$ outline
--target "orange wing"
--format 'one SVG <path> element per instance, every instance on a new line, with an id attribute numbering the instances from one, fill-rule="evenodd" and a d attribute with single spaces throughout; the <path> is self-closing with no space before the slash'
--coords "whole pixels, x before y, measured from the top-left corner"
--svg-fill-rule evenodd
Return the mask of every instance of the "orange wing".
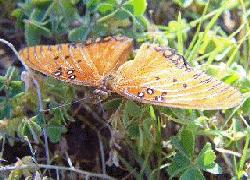
<path id="1" fill-rule="evenodd" d="M 187 65 L 183 57 L 175 52 L 173 49 L 166 49 L 153 45 L 143 44 L 137 54 L 134 60 L 127 62 L 119 68 L 111 84 L 112 89 L 119 94 L 131 99 L 144 103 L 149 103 L 164 106 L 191 109 L 201 109 L 205 110 L 214 109 L 225 109 L 233 107 L 237 105 L 242 101 L 242 97 L 239 91 L 232 87 L 203 73 L 203 72 L 194 69 Z"/>
<path id="2" fill-rule="evenodd" d="M 79 43 L 73 44 L 45 45 L 40 45 L 23 49 L 18 52 L 20 56 L 22 61 L 29 67 L 42 73 L 53 77 L 63 81 L 69 82 L 80 85 L 99 86 L 101 82 L 102 78 L 118 68 L 122 64 L 125 62 L 128 56 L 132 50 L 132 39 L 125 37 L 107 37 L 103 39 L 98 38 L 95 40 L 88 39 L 85 44 Z"/>

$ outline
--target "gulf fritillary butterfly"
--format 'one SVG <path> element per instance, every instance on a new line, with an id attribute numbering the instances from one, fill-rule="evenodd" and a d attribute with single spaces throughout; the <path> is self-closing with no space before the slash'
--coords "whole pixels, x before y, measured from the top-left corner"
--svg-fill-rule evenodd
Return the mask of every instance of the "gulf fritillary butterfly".
<path id="1" fill-rule="evenodd" d="M 23 49 L 19 51 L 20 58 L 27 66 L 35 70 L 58 79 L 64 81 L 79 85 L 92 86 L 103 90 L 117 93 L 125 97 L 139 102 L 177 108 L 210 110 L 215 109 L 225 109 L 234 107 L 240 104 L 242 97 L 241 93 L 234 88 L 189 66 L 181 55 L 177 54 L 175 50 L 158 46 L 154 44 L 142 44 L 134 59 L 126 62 L 129 55 L 132 51 L 133 45 L 132 39 L 120 36 L 114 37 L 98 38 L 94 40 L 90 39 L 83 43 L 75 43 L 52 45 L 40 45 Z"/>

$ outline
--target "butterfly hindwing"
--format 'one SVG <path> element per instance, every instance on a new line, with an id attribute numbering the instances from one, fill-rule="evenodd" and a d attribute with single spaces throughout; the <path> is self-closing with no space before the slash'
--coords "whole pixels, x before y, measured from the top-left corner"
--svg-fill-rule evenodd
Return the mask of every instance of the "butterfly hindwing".
<path id="1" fill-rule="evenodd" d="M 85 44 L 81 43 L 62 44 L 54 45 L 40 45 L 23 49 L 19 53 L 22 60 L 26 65 L 32 69 L 42 72 L 42 73 L 56 78 L 63 81 L 69 82 L 80 85 L 99 86 L 103 77 L 107 75 L 124 63 L 131 51 L 132 47 L 132 40 L 126 37 L 107 37 L 102 39 L 98 38 L 95 40 L 88 39 Z"/>
<path id="2" fill-rule="evenodd" d="M 137 54 L 134 60 L 127 62 L 119 68 L 113 81 L 112 89 L 119 94 L 140 102 L 172 107 L 195 109 L 225 109 L 238 105 L 242 99 L 241 94 L 234 88 L 214 78 L 209 76 L 204 73 L 189 66 L 185 61 L 183 57 L 171 49 L 166 49 L 153 45 L 143 44 Z"/>

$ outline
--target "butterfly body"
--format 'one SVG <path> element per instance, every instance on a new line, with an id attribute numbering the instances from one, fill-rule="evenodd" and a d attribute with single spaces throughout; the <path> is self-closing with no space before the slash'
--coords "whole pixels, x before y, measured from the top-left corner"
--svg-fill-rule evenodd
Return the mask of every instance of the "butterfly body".
<path id="1" fill-rule="evenodd" d="M 199 70 L 197 70 L 188 65 L 183 56 L 179 55 L 175 50 L 168 48 L 164 48 L 157 45 L 144 43 L 141 46 L 134 59 L 135 60 L 126 61 L 132 51 L 132 39 L 125 37 L 108 37 L 106 38 L 86 41 L 86 43 L 67 44 L 63 44 L 51 46 L 38 46 L 22 49 L 19 53 L 23 61 L 28 67 L 63 81 L 69 82 L 73 84 L 96 87 L 96 93 L 102 93 L 106 96 L 112 92 L 117 93 L 124 97 L 140 102 L 170 107 L 193 109 L 225 109 L 237 106 L 242 100 L 241 94 L 234 88 L 214 78 L 207 75 Z"/>

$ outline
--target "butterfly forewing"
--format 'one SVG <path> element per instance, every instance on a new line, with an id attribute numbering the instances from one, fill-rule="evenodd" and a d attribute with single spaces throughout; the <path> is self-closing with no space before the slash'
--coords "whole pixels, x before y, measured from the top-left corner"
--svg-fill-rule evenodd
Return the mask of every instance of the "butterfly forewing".
<path id="1" fill-rule="evenodd" d="M 225 109 L 233 107 L 239 104 L 242 99 L 241 94 L 234 88 L 222 82 L 215 79 L 198 70 L 192 68 L 187 64 L 182 56 L 177 54 L 173 49 L 164 49 L 153 45 L 143 44 L 137 54 L 134 60 L 126 63 L 119 68 L 115 76 L 112 87 L 113 91 L 132 99 L 145 103 L 157 104 L 157 105 L 181 108 L 196 109 Z"/>
<path id="2" fill-rule="evenodd" d="M 89 39 L 85 44 L 80 43 L 72 44 L 45 45 L 41 45 L 33 47 L 28 47 L 18 52 L 22 60 L 26 65 L 32 69 L 42 72 L 42 73 L 56 78 L 63 81 L 70 82 L 76 84 L 83 85 L 96 86 L 100 86 L 102 78 L 107 75 L 124 63 L 131 52 L 132 46 L 132 40 L 128 38 L 124 37 L 107 37 L 107 38 L 92 40 Z"/>
<path id="3" fill-rule="evenodd" d="M 124 64 L 132 50 L 132 39 L 130 39 L 126 37 L 120 37 L 107 37 L 103 39 L 98 38 L 94 41 L 97 43 L 86 42 L 90 43 L 86 49 L 85 50 L 87 53 L 90 59 L 92 60 L 100 75 L 103 76 L 110 74 L 112 71 L 117 69 L 120 65 Z"/>

